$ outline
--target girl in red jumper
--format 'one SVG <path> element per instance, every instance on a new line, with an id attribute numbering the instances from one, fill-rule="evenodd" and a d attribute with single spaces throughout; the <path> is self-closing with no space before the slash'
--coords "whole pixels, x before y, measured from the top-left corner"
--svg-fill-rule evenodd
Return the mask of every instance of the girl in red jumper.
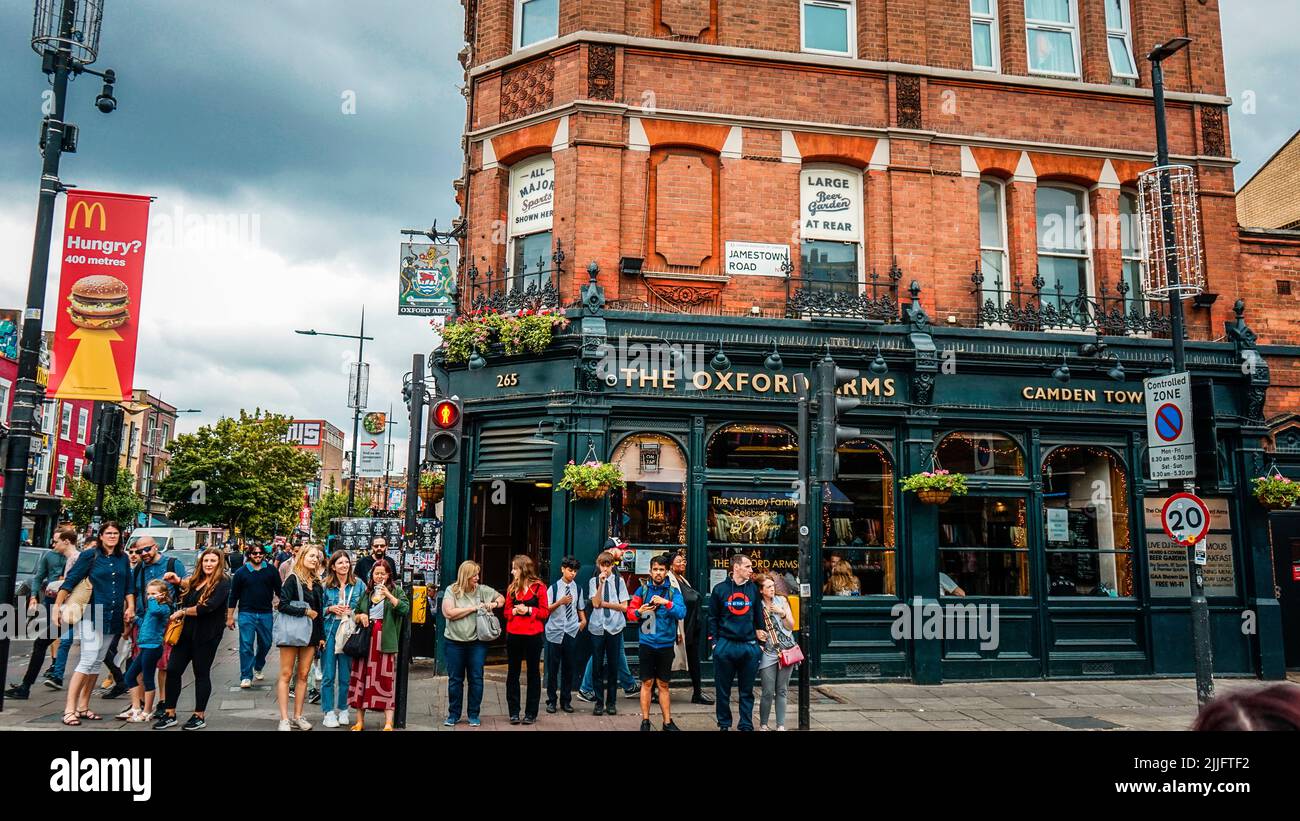
<path id="1" fill-rule="evenodd" d="M 518 555 L 512 560 L 512 581 L 507 589 L 505 608 L 507 618 L 506 629 L 506 642 L 508 661 L 506 692 L 511 724 L 520 724 L 520 687 L 519 682 L 521 662 L 527 661 L 527 690 L 523 721 L 524 725 L 536 722 L 540 700 L 541 687 L 540 660 L 544 644 L 544 622 L 549 612 L 546 589 L 535 572 L 533 561 L 527 555 Z"/>

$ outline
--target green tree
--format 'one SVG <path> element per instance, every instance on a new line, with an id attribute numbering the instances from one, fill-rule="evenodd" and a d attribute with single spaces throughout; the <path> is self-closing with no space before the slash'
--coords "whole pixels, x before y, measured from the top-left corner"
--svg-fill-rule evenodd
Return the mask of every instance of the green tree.
<path id="1" fill-rule="evenodd" d="M 171 515 L 178 520 L 231 527 L 241 533 L 290 533 L 303 498 L 305 484 L 317 474 L 317 460 L 285 439 L 292 418 L 258 409 L 251 414 L 241 409 L 239 419 L 224 418 L 191 434 L 180 435 L 172 442 L 168 476 L 159 484 L 159 496 L 170 504 Z"/>
<path id="2" fill-rule="evenodd" d="M 323 545 L 328 538 L 330 519 L 339 518 L 346 516 L 347 496 L 332 487 L 321 495 L 312 511 L 312 527 L 314 538 Z"/>
<path id="3" fill-rule="evenodd" d="M 103 514 L 105 521 L 114 520 L 129 528 L 135 526 L 136 518 L 144 509 L 143 499 L 134 491 L 132 475 L 128 471 L 119 470 L 115 483 L 105 487 Z M 87 526 L 92 522 L 97 486 L 78 477 L 73 481 L 71 497 L 64 503 L 73 523 L 81 529 Z"/>

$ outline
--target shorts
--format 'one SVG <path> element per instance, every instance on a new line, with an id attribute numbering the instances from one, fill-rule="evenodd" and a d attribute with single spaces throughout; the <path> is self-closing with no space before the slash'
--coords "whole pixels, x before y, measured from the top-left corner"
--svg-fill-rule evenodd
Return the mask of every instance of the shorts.
<path id="1" fill-rule="evenodd" d="M 100 671 L 109 648 L 109 636 L 101 632 L 93 619 L 88 618 L 79 622 L 76 628 L 75 636 L 80 642 L 80 656 L 74 672 L 96 676 Z"/>
<path id="2" fill-rule="evenodd" d="M 642 644 L 638 650 L 639 674 L 641 682 L 655 681 L 670 682 L 675 652 L 672 646 L 665 648 L 653 648 Z"/>

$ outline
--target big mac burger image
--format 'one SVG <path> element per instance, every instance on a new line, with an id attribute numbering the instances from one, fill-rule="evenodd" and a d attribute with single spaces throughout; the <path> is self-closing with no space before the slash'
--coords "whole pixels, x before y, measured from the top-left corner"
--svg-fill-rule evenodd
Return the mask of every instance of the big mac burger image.
<path id="1" fill-rule="evenodd" d="M 128 286 L 121 280 L 109 275 L 92 275 L 81 278 L 74 283 L 70 291 L 68 312 L 73 324 L 81 328 L 101 330 L 118 328 L 126 324 L 130 317 L 129 309 Z"/>

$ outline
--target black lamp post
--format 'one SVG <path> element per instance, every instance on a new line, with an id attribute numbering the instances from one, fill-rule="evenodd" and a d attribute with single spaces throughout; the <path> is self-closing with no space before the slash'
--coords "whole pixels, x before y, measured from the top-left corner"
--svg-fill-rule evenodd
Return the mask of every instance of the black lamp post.
<path id="1" fill-rule="evenodd" d="M 1173 373 L 1185 373 L 1183 294 L 1181 288 L 1174 216 L 1172 187 L 1170 179 L 1162 62 L 1191 43 L 1190 37 L 1175 37 L 1154 47 L 1147 57 L 1151 64 L 1157 147 L 1156 165 L 1159 177 L 1159 193 L 1166 274 L 1171 323 Z M 1200 568 L 1195 562 L 1194 546 L 1188 545 L 1189 586 L 1191 591 L 1190 606 L 1198 703 L 1204 705 L 1214 696 L 1212 651 L 1208 605 L 1204 591 L 1204 578 Z M 1195 478 L 1185 480 L 1185 492 L 1195 493 Z"/>
<path id="2" fill-rule="evenodd" d="M 64 120 L 69 76 L 87 73 L 104 78 L 104 86 L 95 104 L 104 114 L 117 107 L 113 92 L 114 72 L 94 72 L 87 67 L 97 59 L 103 0 L 36 0 L 31 46 L 42 59 L 42 71 L 51 77 L 54 110 L 44 120 L 40 143 L 43 159 L 37 217 L 25 309 L 21 327 L 17 377 L 15 385 L 7 456 L 4 466 L 5 483 L 0 504 L 0 590 L 11 591 L 14 587 L 26 489 L 26 474 L 33 436 L 40 435 L 35 422 L 35 412 L 45 396 L 37 378 L 52 231 L 57 196 L 64 188 L 59 178 L 61 154 L 76 152 L 78 129 Z M 0 636 L 0 681 L 6 680 L 10 642 L 7 634 Z M 0 710 L 3 706 L 3 696 L 0 692 Z"/>
<path id="3" fill-rule="evenodd" d="M 346 514 L 349 518 L 353 516 L 354 510 L 357 475 L 357 459 L 359 435 L 359 428 L 362 406 L 366 403 L 362 401 L 362 381 L 364 341 L 375 339 L 364 334 L 364 305 L 362 309 L 360 331 L 358 335 L 319 332 L 313 329 L 294 331 L 298 334 L 312 336 L 326 336 L 359 340 L 357 365 L 358 369 L 354 396 L 349 397 L 349 403 L 354 409 L 354 420 L 352 436 L 351 478 L 349 486 Z"/>

